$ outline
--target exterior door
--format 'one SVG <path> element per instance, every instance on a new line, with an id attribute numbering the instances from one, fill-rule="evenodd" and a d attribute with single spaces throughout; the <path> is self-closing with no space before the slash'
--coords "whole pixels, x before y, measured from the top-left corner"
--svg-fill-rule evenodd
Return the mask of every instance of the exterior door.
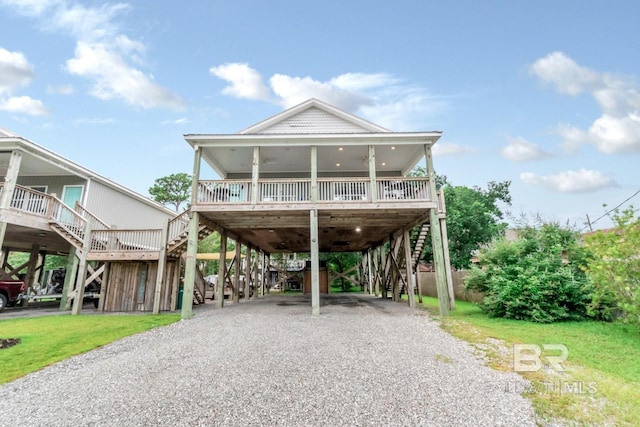
<path id="1" fill-rule="evenodd" d="M 82 198 L 84 186 L 80 185 L 66 185 L 63 189 L 62 199 L 63 203 L 72 209 L 75 209 L 75 203 L 83 199 Z"/>

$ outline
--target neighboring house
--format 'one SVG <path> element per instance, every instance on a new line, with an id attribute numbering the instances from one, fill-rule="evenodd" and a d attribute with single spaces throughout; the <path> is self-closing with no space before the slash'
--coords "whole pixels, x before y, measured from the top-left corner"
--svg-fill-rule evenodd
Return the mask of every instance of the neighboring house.
<path id="1" fill-rule="evenodd" d="M 399 298 L 401 287 L 406 285 L 406 272 L 413 270 L 409 235 L 413 227 L 424 225 L 431 227 L 440 287 L 441 309 L 448 312 L 449 301 L 443 243 L 444 211 L 436 192 L 431 150 L 442 132 L 393 132 L 315 99 L 311 99 L 235 134 L 189 134 L 184 137 L 194 150 L 194 187 L 197 191 L 192 195 L 190 239 L 197 239 L 198 225 L 209 224 L 223 234 L 222 246 L 228 236 L 262 259 L 274 253 L 311 253 L 312 313 L 319 314 L 319 252 L 361 252 L 369 270 L 368 277 L 377 282 L 384 296 L 389 283 L 394 299 Z M 189 293 L 196 276 L 195 244 L 188 249 L 185 276 L 185 293 Z M 409 172 L 426 156 L 427 177 L 408 177 Z M 211 167 L 221 180 L 200 180 L 201 166 Z M 182 306 L 183 317 L 189 317 L 191 308 L 188 302 Z M 219 297 L 218 304 L 222 307 L 224 299 Z"/>
<path id="2" fill-rule="evenodd" d="M 1 258 L 3 271 L 15 276 L 17 266 L 7 266 L 7 256 L 11 250 L 31 253 L 28 265 L 27 284 L 30 288 L 34 283 L 42 279 L 44 260 L 47 255 L 70 255 L 70 265 L 77 266 L 83 255 L 85 262 L 123 259 L 112 250 L 116 248 L 110 240 L 109 252 L 106 245 L 99 246 L 107 241 L 107 233 L 119 230 L 118 245 L 128 241 L 139 248 L 146 243 L 135 243 L 138 237 L 122 237 L 126 230 L 165 229 L 168 221 L 176 216 L 175 212 L 159 204 L 22 137 L 0 128 L 0 230 Z M 86 238 L 87 223 L 91 223 L 92 238 Z M 92 277 L 95 270 L 92 266 L 87 276 Z M 74 286 L 70 282 L 67 291 Z"/>

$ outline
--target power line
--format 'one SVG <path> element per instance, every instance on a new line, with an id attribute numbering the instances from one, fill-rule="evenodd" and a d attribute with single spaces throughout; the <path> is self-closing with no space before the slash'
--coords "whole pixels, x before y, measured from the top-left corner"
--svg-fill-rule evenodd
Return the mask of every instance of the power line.
<path id="1" fill-rule="evenodd" d="M 620 203 L 615 207 L 609 210 L 602 215 L 596 219 L 592 221 L 591 220 L 589 224 L 583 228 L 583 230 L 588 227 L 591 226 L 601 219 L 607 216 L 612 212 L 614 211 L 637 195 L 640 194 L 640 190 L 637 190 L 635 193 Z"/>

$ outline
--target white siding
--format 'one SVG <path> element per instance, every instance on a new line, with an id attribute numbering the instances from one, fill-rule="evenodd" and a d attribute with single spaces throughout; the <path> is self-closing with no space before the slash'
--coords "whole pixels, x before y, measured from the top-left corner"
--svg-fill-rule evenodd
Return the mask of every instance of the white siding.
<path id="1" fill-rule="evenodd" d="M 89 187 L 89 191 L 86 208 L 110 226 L 115 226 L 121 229 L 150 229 L 161 228 L 167 219 L 174 216 L 160 209 L 144 203 L 125 194 L 121 193 L 98 182 L 92 181 Z"/>
<path id="2" fill-rule="evenodd" d="M 371 131 L 327 112 L 316 107 L 312 107 L 293 116 L 276 123 L 275 124 L 260 131 L 259 134 L 302 134 L 325 133 L 365 133 Z"/>

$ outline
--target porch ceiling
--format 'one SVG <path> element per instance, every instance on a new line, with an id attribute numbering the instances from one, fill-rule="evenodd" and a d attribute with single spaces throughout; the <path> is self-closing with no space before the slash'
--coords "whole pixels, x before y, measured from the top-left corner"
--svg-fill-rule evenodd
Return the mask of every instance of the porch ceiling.
<path id="1" fill-rule="evenodd" d="M 440 136 L 440 132 L 424 132 L 419 133 L 342 134 L 276 135 L 185 135 L 185 139 L 193 146 L 199 146 L 202 151 L 202 157 L 221 178 L 227 178 L 228 174 L 245 174 L 250 175 L 252 171 L 254 146 L 260 146 L 259 174 L 286 173 L 311 173 L 311 146 L 318 146 L 318 174 L 369 173 L 368 145 L 375 145 L 377 173 L 394 172 L 408 173 L 424 156 L 424 146 L 433 144 Z"/>
<path id="2" fill-rule="evenodd" d="M 4 241 L 4 247 L 14 250 L 28 252 L 32 250 L 33 245 L 38 245 L 40 250 L 48 254 L 54 254 L 67 255 L 69 252 L 70 244 L 63 238 L 51 229 L 47 221 L 43 221 L 41 227 L 37 226 L 36 222 L 32 222 L 30 226 L 24 226 L 8 223 Z"/>
<path id="3" fill-rule="evenodd" d="M 393 233 L 406 227 L 411 227 L 426 222 L 428 218 L 428 210 L 424 207 L 408 208 L 370 209 L 346 208 L 341 205 L 324 209 L 318 209 L 319 248 L 320 252 L 359 252 L 379 245 Z M 227 230 L 231 238 L 250 243 L 270 253 L 295 252 L 310 252 L 310 211 L 297 209 L 274 209 L 267 211 L 226 210 L 222 211 L 200 211 L 200 215 L 218 226 Z"/>

